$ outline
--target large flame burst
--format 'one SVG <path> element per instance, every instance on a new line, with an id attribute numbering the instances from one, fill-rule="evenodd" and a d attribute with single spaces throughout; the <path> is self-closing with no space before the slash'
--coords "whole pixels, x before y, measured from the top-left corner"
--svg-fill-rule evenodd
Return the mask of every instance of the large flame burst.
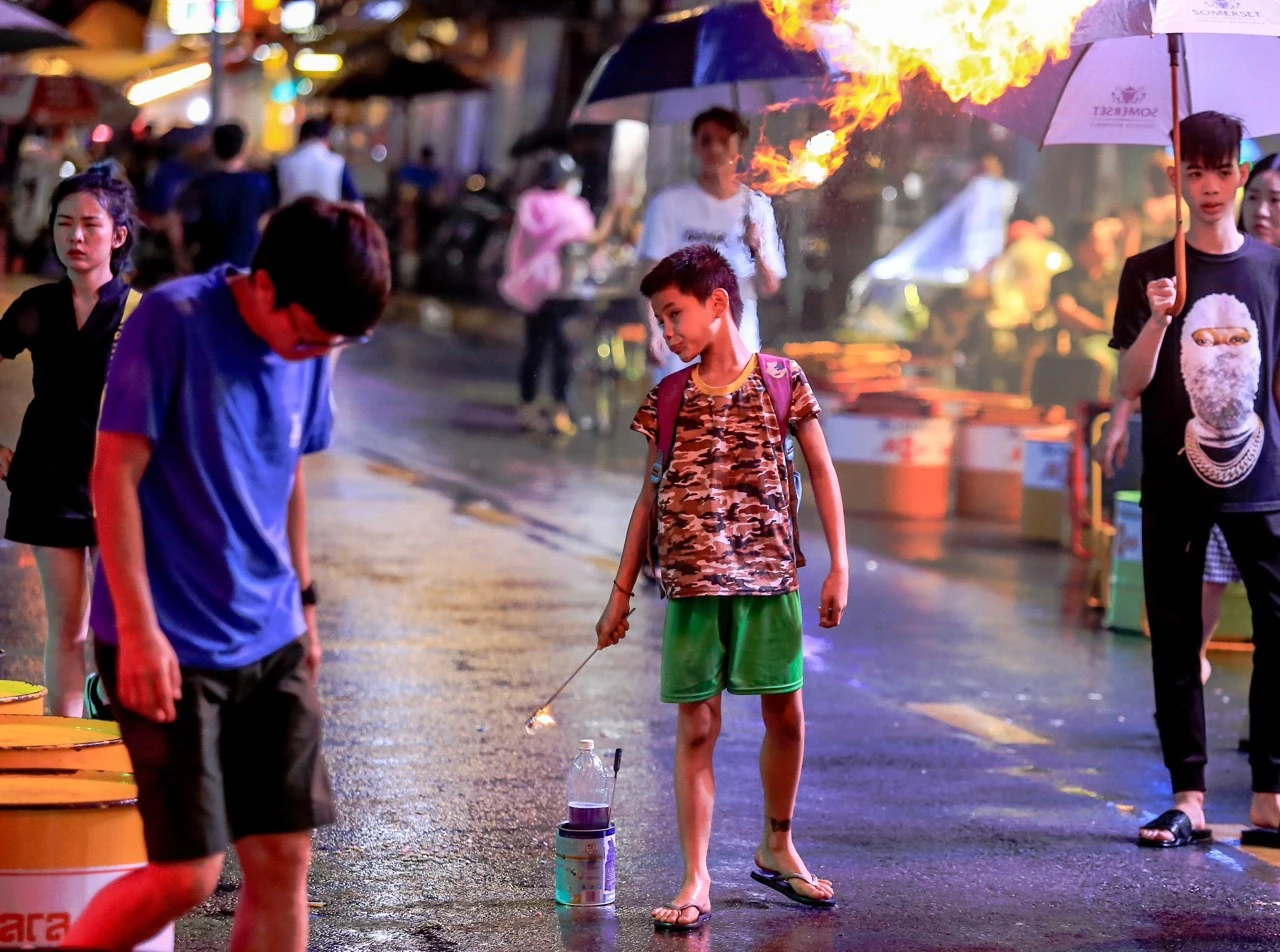
<path id="1" fill-rule="evenodd" d="M 903 104 L 903 83 L 924 73 L 955 102 L 991 103 L 1011 87 L 1025 86 L 1050 60 L 1069 56 L 1069 40 L 1080 18 L 1098 0 L 759 0 L 779 37 L 792 46 L 821 52 L 836 70 L 851 77 L 835 84 L 830 97 L 820 103 L 831 119 L 831 132 L 791 143 L 787 155 L 763 140 L 755 151 L 751 175 L 754 185 L 772 194 L 819 185 L 844 162 L 853 133 L 877 127 Z"/>

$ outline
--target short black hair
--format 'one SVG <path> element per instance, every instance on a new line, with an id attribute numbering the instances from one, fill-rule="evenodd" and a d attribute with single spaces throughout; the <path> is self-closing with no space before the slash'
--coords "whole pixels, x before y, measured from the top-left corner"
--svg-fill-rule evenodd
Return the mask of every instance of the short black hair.
<path id="1" fill-rule="evenodd" d="M 749 133 L 748 124 L 740 114 L 727 108 L 717 106 L 708 109 L 698 114 L 693 120 L 691 126 L 691 135 L 696 137 L 704 124 L 715 123 L 725 128 L 745 142 Z"/>
<path id="2" fill-rule="evenodd" d="M 727 259 L 710 244 L 694 244 L 680 249 L 662 260 L 643 278 L 640 286 L 641 294 L 650 299 L 660 292 L 673 287 L 705 304 L 717 289 L 723 289 L 728 296 L 734 323 L 740 325 L 743 306 L 738 280 Z"/>
<path id="3" fill-rule="evenodd" d="M 1181 121 L 1180 128 L 1183 163 L 1187 165 L 1195 164 L 1207 169 L 1239 162 L 1244 134 L 1243 122 L 1238 118 L 1214 111 L 1203 111 L 1188 116 Z"/>
<path id="4" fill-rule="evenodd" d="M 276 292 L 275 306 L 281 309 L 297 302 L 314 318 L 318 326 L 329 333 L 356 337 L 368 333 L 382 316 L 391 288 L 391 270 L 387 239 L 381 228 L 354 204 L 330 202 L 306 196 L 278 210 L 268 221 L 252 263 L 252 270 L 268 273 Z"/>
<path id="5" fill-rule="evenodd" d="M 327 118 L 319 117 L 305 119 L 299 130 L 298 142 L 302 143 L 313 140 L 328 138 L 331 132 L 332 124 Z"/>
<path id="6" fill-rule="evenodd" d="M 230 161 L 240 156 L 244 149 L 247 137 L 244 127 L 235 121 L 215 126 L 212 135 L 212 147 L 215 154 L 221 161 Z"/>

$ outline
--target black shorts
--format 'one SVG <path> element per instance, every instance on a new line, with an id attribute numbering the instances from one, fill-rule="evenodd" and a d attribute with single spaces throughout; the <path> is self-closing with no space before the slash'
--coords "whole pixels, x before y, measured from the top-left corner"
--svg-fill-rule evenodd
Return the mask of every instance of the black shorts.
<path id="1" fill-rule="evenodd" d="M 77 512 L 73 507 L 27 491 L 12 494 L 4 537 L 10 541 L 36 546 L 56 548 L 94 548 L 97 544 L 95 521 L 91 512 Z"/>
<path id="2" fill-rule="evenodd" d="M 174 723 L 160 724 L 121 707 L 116 694 L 117 648 L 97 642 L 95 646 L 98 665 L 134 767 L 149 861 L 177 862 L 221 854 L 233 842 L 250 835 L 303 832 L 334 822 L 335 814 L 329 782 L 321 751 L 322 714 L 305 661 L 304 646 L 299 639 L 254 664 L 228 671 L 182 667 L 182 694 Z"/>

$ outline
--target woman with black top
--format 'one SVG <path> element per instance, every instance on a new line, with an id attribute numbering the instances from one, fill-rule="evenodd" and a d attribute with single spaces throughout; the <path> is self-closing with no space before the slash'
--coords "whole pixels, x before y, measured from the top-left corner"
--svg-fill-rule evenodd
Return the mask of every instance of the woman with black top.
<path id="1" fill-rule="evenodd" d="M 11 496 L 5 539 L 32 545 L 42 583 L 48 623 L 44 670 L 51 714 L 80 717 L 83 713 L 92 562 L 97 544 L 89 487 L 98 416 L 108 360 L 123 319 L 138 299 L 120 276 L 135 241 L 134 195 L 130 187 L 97 167 L 62 181 L 54 193 L 49 219 L 56 253 L 68 276 L 63 281 L 33 288 L 21 295 L 0 319 L 0 361 L 15 359 L 23 350 L 31 350 L 34 396 L 26 412 L 16 450 L 0 446 L 0 477 L 7 481 Z"/>

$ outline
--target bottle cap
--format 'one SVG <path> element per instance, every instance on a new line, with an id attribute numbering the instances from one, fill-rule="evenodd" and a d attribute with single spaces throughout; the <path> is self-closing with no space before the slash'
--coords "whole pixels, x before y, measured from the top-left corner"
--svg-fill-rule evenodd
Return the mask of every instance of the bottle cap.
<path id="1" fill-rule="evenodd" d="M 585 739 L 580 741 L 580 750 L 594 750 L 595 745 L 593 740 Z"/>

